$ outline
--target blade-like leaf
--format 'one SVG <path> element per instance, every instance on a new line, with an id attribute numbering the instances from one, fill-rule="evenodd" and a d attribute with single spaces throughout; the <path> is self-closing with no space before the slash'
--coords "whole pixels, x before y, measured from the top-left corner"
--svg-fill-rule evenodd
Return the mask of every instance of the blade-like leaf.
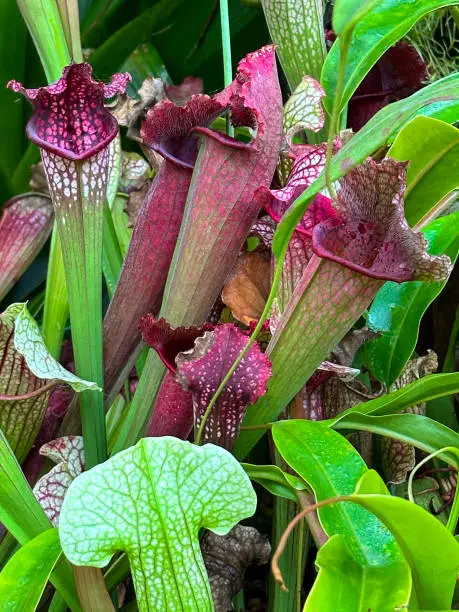
<path id="1" fill-rule="evenodd" d="M 362 162 L 365 158 L 387 142 L 414 114 L 422 109 L 422 114 L 433 108 L 439 109 L 443 104 L 455 104 L 459 111 L 459 101 L 457 97 L 457 90 L 459 82 L 459 74 L 453 74 L 428 86 L 409 97 L 387 106 L 382 109 L 333 157 L 330 169 L 331 180 L 336 181 L 348 171 Z M 286 240 L 299 222 L 305 211 L 310 200 L 325 187 L 325 179 L 323 174 L 316 182 L 303 192 L 291 207 L 278 226 L 273 243 L 273 251 L 277 257 L 283 252 Z"/>
<path id="2" fill-rule="evenodd" d="M 83 380 L 67 370 L 50 355 L 41 336 L 38 325 L 28 311 L 26 304 L 16 304 L 14 306 L 19 308 L 15 321 L 14 344 L 16 350 L 24 357 L 29 368 L 38 378 L 47 379 L 57 379 L 70 385 L 75 391 L 80 392 L 89 389 L 99 389 L 96 383 Z"/>
<path id="3" fill-rule="evenodd" d="M 0 598 L 2 609 L 11 612 L 33 611 L 37 606 L 50 575 L 62 552 L 57 529 L 53 528 L 43 532 L 20 548 L 10 559 L 0 574 Z"/>
<path id="4" fill-rule="evenodd" d="M 400 594 L 392 590 L 385 592 L 380 589 L 381 572 L 380 568 L 363 567 L 352 558 L 345 544 L 343 536 L 334 535 L 319 550 L 315 562 L 319 569 L 318 576 L 307 599 L 303 612 L 332 612 L 350 610 L 361 612 L 372 610 L 380 612 L 391 612 L 396 609 L 400 600 L 404 597 L 407 605 L 409 597 L 408 589 L 404 589 Z M 385 569 L 385 577 L 388 582 L 397 583 L 397 567 L 390 567 Z"/>
<path id="5" fill-rule="evenodd" d="M 368 494 L 364 477 L 355 494 L 347 498 L 369 510 L 382 521 L 395 537 L 411 568 L 413 583 L 419 605 L 422 609 L 427 608 L 435 610 L 450 610 L 459 566 L 459 544 L 443 524 L 431 514 L 419 506 L 401 498 L 388 495 Z M 375 476 L 375 472 L 367 472 L 372 480 Z M 422 533 L 422 542 L 419 541 Z"/>
<path id="6" fill-rule="evenodd" d="M 64 500 L 60 517 L 59 533 L 65 555 L 76 565 L 105 566 L 117 550 L 124 550 L 129 555 L 139 610 L 152 610 L 181 609 L 203 612 L 213 610 L 210 589 L 199 548 L 198 532 L 203 526 L 220 535 L 226 534 L 238 522 L 254 513 L 256 506 L 256 496 L 247 476 L 236 460 L 224 449 L 211 445 L 199 447 L 172 437 L 142 439 L 136 446 L 119 453 L 108 461 L 85 472 L 73 481 Z"/>
<path id="7" fill-rule="evenodd" d="M 427 376 L 412 383 L 401 389 L 361 404 L 347 410 L 335 419 L 329 421 L 334 422 L 345 415 L 357 412 L 364 414 L 383 415 L 400 412 L 406 408 L 437 398 L 455 394 L 459 392 L 459 373 L 453 373 L 449 374 L 435 374 Z"/>
<path id="8" fill-rule="evenodd" d="M 372 341 L 367 348 L 370 368 L 376 377 L 390 387 L 400 374 L 410 358 L 415 348 L 418 336 L 420 323 L 427 308 L 441 292 L 447 281 L 427 283 L 420 281 L 413 281 L 402 283 L 387 282 L 379 291 L 369 311 L 367 322 L 370 329 L 381 333 L 381 336 Z M 459 211 L 434 221 L 423 231 L 429 244 L 428 253 L 437 255 L 447 254 L 454 263 L 459 251 L 459 234 L 457 229 L 459 222 Z"/>
<path id="9" fill-rule="evenodd" d="M 308 486 L 299 478 L 291 474 L 285 472 L 275 465 L 256 465 L 241 463 L 242 466 L 251 480 L 257 482 L 274 495 L 288 499 L 294 502 L 298 502 L 298 498 L 294 491 L 307 490 Z"/>
<path id="10" fill-rule="evenodd" d="M 321 423 L 303 420 L 290 420 L 276 422 L 272 428 L 273 439 L 279 452 L 287 463 L 303 478 L 311 485 L 318 501 L 332 497 L 347 494 L 354 490 L 359 480 L 367 471 L 365 463 L 358 453 L 344 437 L 337 435 L 330 435 L 330 430 Z M 393 608 L 404 605 L 409 597 L 411 582 L 408 568 L 394 539 L 378 520 L 367 513 L 346 504 L 341 504 L 333 507 L 325 507 L 319 510 L 320 521 L 329 536 L 341 534 L 355 562 L 364 567 L 379 568 L 378 593 L 373 592 L 372 597 L 379 598 L 391 591 L 394 597 Z M 365 610 L 370 607 L 365 600 Z"/>
<path id="11" fill-rule="evenodd" d="M 459 434 L 442 424 L 426 416 L 415 414 L 399 414 L 380 416 L 375 416 L 353 412 L 338 418 L 330 424 L 332 428 L 339 431 L 354 430 L 361 430 L 392 438 L 411 445 L 427 453 L 435 452 L 443 448 L 455 446 L 459 449 Z M 439 457 L 448 463 L 458 466 L 459 460 L 454 456 L 446 452 Z"/>
<path id="12" fill-rule="evenodd" d="M 345 30 L 350 31 L 381 1 L 379 0 L 336 0 L 333 10 L 333 17 L 332 21 L 333 29 L 337 34 L 341 35 Z"/>
<path id="13" fill-rule="evenodd" d="M 339 17 L 340 24 L 337 30 L 337 2 L 334 9 L 333 21 L 335 31 L 341 34 L 342 24 L 348 27 L 345 23 L 346 19 L 355 23 L 354 16 L 349 13 L 350 5 L 362 5 L 362 9 L 371 9 L 355 28 L 348 53 L 347 59 L 343 94 L 341 98 L 340 108 L 343 109 L 360 83 L 374 64 L 378 61 L 385 51 L 405 35 L 417 21 L 431 11 L 447 6 L 456 4 L 456 0 L 425 0 L 413 2 L 412 0 L 345 0 L 341 3 L 343 10 Z M 339 44 L 335 43 L 327 57 L 323 67 L 321 81 L 327 93 L 327 97 L 323 103 L 330 112 L 335 95 L 340 57 Z M 357 13 L 360 20 L 362 16 L 361 11 Z"/>
<path id="14" fill-rule="evenodd" d="M 405 215 L 409 224 L 414 225 L 428 213 L 433 206 L 452 190 L 459 186 L 459 176 L 450 169 L 459 166 L 459 130 L 443 121 L 426 117 L 416 117 L 401 130 L 386 156 L 402 161 L 409 161 L 407 176 L 407 187 L 405 193 Z"/>
<path id="15" fill-rule="evenodd" d="M 50 529 L 51 525 L 35 497 L 1 430 L 0 432 L 0 521 L 22 546 L 42 532 Z M 80 612 L 80 608 L 70 565 L 67 561 L 63 561 L 56 568 L 50 580 L 60 592 L 73 611 Z"/>

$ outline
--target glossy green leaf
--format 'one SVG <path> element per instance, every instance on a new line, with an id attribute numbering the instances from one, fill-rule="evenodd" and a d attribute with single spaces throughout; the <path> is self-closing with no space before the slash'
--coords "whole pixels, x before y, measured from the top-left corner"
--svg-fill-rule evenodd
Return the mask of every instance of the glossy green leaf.
<path id="1" fill-rule="evenodd" d="M 426 117 L 416 117 L 401 130 L 388 152 L 387 156 L 400 161 L 410 161 L 407 172 L 407 184 L 405 194 L 405 215 L 409 224 L 413 226 L 429 212 L 431 208 L 447 194 L 459 185 L 459 177 L 457 173 L 451 171 L 452 168 L 459 167 L 459 130 L 443 121 Z"/>
<path id="2" fill-rule="evenodd" d="M 442 424 L 426 416 L 415 414 L 397 414 L 381 416 L 376 416 L 352 412 L 329 423 L 332 428 L 339 431 L 366 431 L 383 436 L 392 438 L 411 445 L 427 453 L 431 453 L 443 448 L 454 446 L 459 447 L 459 434 Z M 459 462 L 457 458 L 446 452 L 439 456 L 445 461 L 459 467 Z"/>
<path id="3" fill-rule="evenodd" d="M 276 496 L 282 497 L 290 500 L 294 502 L 298 502 L 298 498 L 295 492 L 308 489 L 308 486 L 299 478 L 285 472 L 275 465 L 255 465 L 243 463 L 241 464 L 249 478 L 261 485 L 271 493 Z"/>
<path id="4" fill-rule="evenodd" d="M 381 147 L 420 109 L 428 110 L 431 105 L 438 105 L 455 101 L 459 113 L 459 100 L 457 96 L 457 90 L 459 86 L 459 73 L 444 78 L 424 88 L 407 98 L 386 106 L 379 111 L 349 142 L 345 144 L 333 158 L 330 168 L 331 180 L 335 181 L 370 155 L 376 150 Z M 309 203 L 314 196 L 325 187 L 325 179 L 323 173 L 295 202 L 284 216 L 277 228 L 273 243 L 273 250 L 276 257 L 280 256 L 286 247 L 286 242 L 303 215 Z"/>
<path id="5" fill-rule="evenodd" d="M 318 575 L 309 594 L 303 612 L 332 612 L 341 611 L 366 612 L 371 609 L 380 612 L 393 612 L 397 607 L 402 599 L 408 604 L 409 596 L 409 588 L 404 588 L 400 594 L 391 589 L 382 592 L 380 585 L 381 577 L 381 569 L 372 567 L 364 567 L 353 559 L 341 535 L 333 535 L 319 550 L 315 562 L 319 569 Z M 397 566 L 385 569 L 387 582 L 397 585 Z"/>
<path id="6" fill-rule="evenodd" d="M 22 156 L 25 143 L 23 118 L 24 104 L 22 97 L 13 95 L 4 85 L 12 78 L 22 82 L 25 74 L 26 40 L 27 30 L 16 2 L 0 2 L 0 22 L 1 26 L 0 47 L 0 56 L 2 60 L 0 66 L 0 81 L 2 85 L 0 89 L 0 106 L 2 110 L 0 117 L 0 132 L 2 136 L 0 143 L 0 166 L 2 178 L 0 185 L 0 202 L 2 203 L 14 195 L 14 188 L 11 182 L 11 177 Z"/>
<path id="7" fill-rule="evenodd" d="M 89 389 L 99 389 L 96 383 L 83 380 L 67 370 L 51 356 L 46 347 L 40 333 L 38 325 L 28 311 L 26 304 L 15 304 L 9 308 L 16 308 L 17 315 L 15 319 L 14 345 L 16 350 L 24 357 L 29 368 L 38 378 L 45 379 L 56 379 L 66 383 L 72 387 L 75 391 L 80 392 Z"/>
<path id="8" fill-rule="evenodd" d="M 211 592 L 199 547 L 198 531 L 204 527 L 220 535 L 225 535 L 239 521 L 253 514 L 256 508 L 256 497 L 247 475 L 232 455 L 223 449 L 212 445 L 198 446 L 170 437 L 140 439 L 137 445 L 119 453 L 107 461 L 82 474 L 73 481 L 64 500 L 60 517 L 59 530 L 62 547 L 67 558 L 76 565 L 104 567 L 116 551 L 123 550 L 129 555 L 139 610 L 182 609 L 201 612 L 213 610 Z"/>
<path id="9" fill-rule="evenodd" d="M 415 504 L 401 498 L 387 495 L 369 494 L 355 494 L 347 498 L 370 511 L 382 521 L 395 537 L 410 566 L 416 597 L 421 608 L 430 608 L 434 610 L 443 610 L 450 609 L 459 566 L 459 545 L 446 527 L 431 514 Z"/>
<path id="10" fill-rule="evenodd" d="M 130 55 L 121 67 L 120 71 L 129 72 L 132 78 L 127 88 L 127 93 L 132 96 L 136 96 L 138 91 L 141 87 L 144 80 L 150 76 L 161 78 L 164 82 L 170 84 L 171 80 L 163 61 L 154 45 L 149 41 L 138 46 Z"/>
<path id="11" fill-rule="evenodd" d="M 322 423 L 304 420 L 277 421 L 272 428 L 273 439 L 277 449 L 284 459 L 312 488 L 318 501 L 342 495 L 347 495 L 354 491 L 360 479 L 367 471 L 365 463 L 353 446 L 344 438 Z M 409 572 L 398 547 L 393 537 L 374 516 L 348 504 L 340 504 L 332 507 L 324 507 L 319 510 L 319 518 L 328 535 L 341 534 L 355 562 L 364 567 L 379 568 L 378 598 L 390 591 L 394 594 L 394 607 L 403 605 L 410 596 L 410 583 Z"/>
<path id="12" fill-rule="evenodd" d="M 9 612 L 15 612 L 32 611 L 36 609 L 50 575 L 62 552 L 57 529 L 53 528 L 43 532 L 25 544 L 13 555 L 0 573 L 0 600 L 2 609 Z"/>
<path id="13" fill-rule="evenodd" d="M 373 2 L 369 0 L 345 0 L 342 5 L 349 4 L 364 9 L 371 9 L 357 25 L 353 33 L 347 59 L 343 94 L 341 100 L 340 108 L 343 109 L 363 79 L 372 67 L 384 53 L 388 49 L 405 35 L 417 21 L 431 11 L 456 4 L 456 0 L 377 0 Z M 327 56 L 322 72 L 321 81 L 327 93 L 327 97 L 324 102 L 327 110 L 331 111 L 336 90 L 340 53 L 339 44 L 335 43 Z M 341 22 L 345 25 L 346 20 L 355 21 L 351 13 L 347 13 L 343 10 Z M 340 32 L 336 27 L 336 14 L 337 2 L 335 6 L 333 19 L 335 31 Z M 348 6 L 347 11 L 353 10 Z"/>
<path id="14" fill-rule="evenodd" d="M 277 52 L 291 90 L 296 89 L 306 74 L 319 79 L 326 52 L 323 25 L 323 12 L 322 3 L 315 0 L 303 0 L 299 2 L 295 0 L 261 0 L 272 41 L 278 46 Z"/>
<path id="15" fill-rule="evenodd" d="M 353 29 L 359 21 L 360 21 L 371 11 L 377 6 L 380 0 L 336 0 L 333 9 L 333 16 L 332 21 L 333 29 L 337 34 L 341 35 L 345 30 L 349 31 Z"/>
<path id="16" fill-rule="evenodd" d="M 369 343 L 367 349 L 369 365 L 374 376 L 390 387 L 404 369 L 416 346 L 421 320 L 428 307 L 441 292 L 447 281 L 433 282 L 412 281 L 401 283 L 388 282 L 383 285 L 372 304 L 368 314 L 367 325 L 371 329 L 382 334 Z M 447 254 L 454 263 L 459 251 L 459 211 L 431 222 L 423 232 L 428 244 L 428 253 L 435 255 Z"/>
<path id="17" fill-rule="evenodd" d="M 103 43 L 89 58 L 96 74 L 112 72 L 118 69 L 134 50 L 138 45 L 149 40 L 152 32 L 168 25 L 167 21 L 171 18 L 175 10 L 180 4 L 182 0 L 161 0 L 137 16 L 129 21 L 110 36 Z"/>
<path id="18" fill-rule="evenodd" d="M 400 412 L 409 407 L 440 397 L 452 395 L 459 392 L 459 373 L 451 373 L 449 374 L 433 374 L 422 378 L 398 390 L 360 404 L 343 412 L 337 417 L 328 421 L 328 423 L 333 423 L 345 415 L 351 414 L 357 412 L 364 414 L 383 415 Z"/>
<path id="19" fill-rule="evenodd" d="M 39 503 L 35 498 L 29 485 L 1 430 L 0 431 L 0 521 L 22 546 L 41 533 L 50 529 L 51 525 Z M 58 564 L 51 576 L 51 580 L 74 612 L 80 612 L 80 608 L 70 564 L 65 559 Z"/>
<path id="20" fill-rule="evenodd" d="M 57 4 L 54 0 L 18 0 L 18 4 L 33 40 L 42 64 L 45 71 L 48 82 L 53 82 L 61 76 L 62 68 L 70 63 L 70 56 Z"/>

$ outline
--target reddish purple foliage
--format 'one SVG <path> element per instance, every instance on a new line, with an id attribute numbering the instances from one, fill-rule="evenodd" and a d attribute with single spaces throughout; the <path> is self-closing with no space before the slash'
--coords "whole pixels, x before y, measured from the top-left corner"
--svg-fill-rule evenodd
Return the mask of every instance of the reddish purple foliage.
<path id="1" fill-rule="evenodd" d="M 192 393 L 193 399 L 195 430 L 199 427 L 207 407 L 223 378 L 247 343 L 247 335 L 232 324 L 223 324 L 216 327 L 214 331 L 206 332 L 203 337 L 196 338 L 194 350 L 177 355 L 177 378 L 182 385 Z M 213 408 L 204 428 L 203 440 L 216 443 L 228 449 L 232 448 L 238 433 L 247 406 L 255 402 L 257 398 L 266 393 L 266 383 L 271 374 L 271 365 L 266 355 L 262 353 L 258 345 L 253 344 L 226 385 Z"/>
<path id="2" fill-rule="evenodd" d="M 372 116 L 384 106 L 392 102 L 405 98 L 421 88 L 426 78 L 426 65 L 417 51 L 410 45 L 405 42 L 399 42 L 385 53 L 367 75 L 350 100 L 348 114 L 348 125 L 355 131 L 361 129 Z"/>
<path id="3" fill-rule="evenodd" d="M 280 220 L 292 204 L 306 188 L 316 180 L 323 170 L 326 156 L 326 144 L 321 145 L 296 145 L 291 156 L 294 160 L 294 164 L 286 185 L 281 189 L 271 190 L 266 187 L 260 187 L 256 194 L 261 205 L 276 222 Z M 297 231 L 311 238 L 313 227 L 319 222 L 337 215 L 329 198 L 319 194 L 309 207 L 297 227 Z"/>
<path id="4" fill-rule="evenodd" d="M 140 320 L 139 325 L 144 341 L 157 352 L 161 359 L 168 369 L 174 372 L 177 366 L 175 360 L 176 356 L 181 352 L 191 350 L 194 346 L 195 339 L 207 332 L 214 329 L 213 325 L 207 323 L 199 327 L 180 327 L 174 328 L 163 318 L 156 320 L 152 314 L 148 314 Z"/>
<path id="5" fill-rule="evenodd" d="M 254 197 L 255 190 L 261 185 L 267 185 L 271 182 L 278 157 L 282 133 L 282 107 L 273 46 L 268 46 L 250 54 L 239 63 L 237 75 L 232 84 L 215 97 L 229 114 L 234 126 L 245 125 L 255 130 L 252 141 L 247 144 L 205 127 L 194 128 L 192 132 L 201 134 L 202 143 L 187 204 L 188 213 L 183 225 L 177 262 L 163 306 L 164 315 L 175 324 L 200 324 L 205 321 L 214 304 L 259 211 L 259 204 Z"/>
<path id="6" fill-rule="evenodd" d="M 115 75 L 108 85 L 92 80 L 92 67 L 86 63 L 68 65 L 64 68 L 62 76 L 58 81 L 49 86 L 36 89 L 26 89 L 19 83 L 13 80 L 7 84 L 13 91 L 23 93 L 35 107 L 35 111 L 27 125 L 27 134 L 30 140 L 46 151 L 71 160 L 85 160 L 108 146 L 118 133 L 118 125 L 114 117 L 104 107 L 104 99 L 125 91 L 126 86 L 131 77 L 128 73 Z"/>
<path id="7" fill-rule="evenodd" d="M 369 157 L 364 163 L 350 171 L 341 181 L 336 206 L 339 216 L 325 221 L 316 225 L 313 231 L 313 250 L 317 255 L 337 262 L 349 268 L 372 278 L 402 282 L 407 280 L 422 279 L 438 280 L 447 276 L 450 266 L 449 257 L 431 257 L 425 252 L 426 242 L 422 235 L 411 230 L 405 220 L 403 196 L 406 183 L 406 164 L 390 159 L 385 159 L 379 164 Z"/>
<path id="8" fill-rule="evenodd" d="M 158 312 L 164 287 L 179 231 L 199 143 L 198 135 L 193 132 L 198 125 L 236 149 L 251 147 L 207 128 L 218 116 L 231 109 L 234 116 L 242 120 L 246 118 L 250 125 L 255 124 L 252 111 L 242 112 L 243 100 L 236 95 L 228 96 L 228 89 L 216 96 L 194 95 L 182 106 L 176 106 L 171 100 L 163 100 L 148 111 L 147 117 L 141 128 L 141 135 L 145 143 L 165 158 L 140 209 L 129 249 L 127 253 L 118 285 L 104 320 L 105 388 L 109 395 L 120 385 L 124 372 L 129 371 L 133 363 L 129 361 L 139 344 L 140 337 L 136 324 L 148 311 Z"/>
<path id="9" fill-rule="evenodd" d="M 182 84 L 176 85 L 168 85 L 165 87 L 165 91 L 168 98 L 173 101 L 177 105 L 182 106 L 194 95 L 203 93 L 203 82 L 201 78 L 197 77 L 186 77 Z"/>
<path id="10" fill-rule="evenodd" d="M 188 438 L 193 426 L 193 403 L 192 394 L 186 390 L 175 379 L 173 372 L 167 372 L 155 402 L 151 419 L 148 426 L 147 435 L 151 437 L 174 436 L 184 440 Z"/>

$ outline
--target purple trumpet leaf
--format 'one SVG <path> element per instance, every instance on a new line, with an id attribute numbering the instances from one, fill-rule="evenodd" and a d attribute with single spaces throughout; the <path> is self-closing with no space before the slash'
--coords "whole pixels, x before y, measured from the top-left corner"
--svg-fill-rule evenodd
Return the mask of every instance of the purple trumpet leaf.
<path id="1" fill-rule="evenodd" d="M 38 254 L 46 241 L 51 231 L 53 222 L 53 208 L 49 198 L 41 194 L 30 193 L 15 197 L 5 204 L 3 208 L 3 213 L 0 220 L 0 301 L 4 297 L 29 266 Z"/>
<path id="2" fill-rule="evenodd" d="M 222 380 L 224 375 L 247 342 L 247 335 L 232 324 L 219 324 L 215 327 L 209 324 L 199 327 L 171 327 L 163 318 L 157 321 L 149 314 L 141 320 L 140 326 L 145 341 L 158 352 L 161 359 L 170 371 L 166 376 L 156 400 L 155 409 L 148 429 L 149 435 L 171 435 L 184 438 L 188 436 L 194 423 L 195 433 L 198 429 L 209 402 Z M 266 391 L 266 382 L 272 372 L 269 360 L 255 343 L 241 362 L 213 408 L 203 430 L 203 441 L 212 442 L 228 449 L 232 448 L 247 407 Z"/>
<path id="3" fill-rule="evenodd" d="M 233 126 L 245 125 L 256 131 L 251 143 L 243 143 L 223 134 L 204 128 L 195 129 L 202 139 L 187 201 L 185 216 L 167 285 L 161 313 L 175 325 L 202 324 L 206 319 L 228 275 L 233 267 L 241 248 L 260 209 L 260 204 L 253 194 L 260 185 L 270 185 L 278 158 L 282 134 L 282 103 L 275 62 L 274 46 L 268 46 L 250 54 L 239 63 L 237 76 L 231 85 L 215 97 L 229 110 Z"/>
<path id="4" fill-rule="evenodd" d="M 150 311 L 157 312 L 160 306 L 165 283 L 179 232 L 198 147 L 198 139 L 189 132 L 197 125 L 208 125 L 224 111 L 224 105 L 206 95 L 195 95 L 181 108 L 169 100 L 163 100 L 149 111 L 141 129 L 141 135 L 145 144 L 161 154 L 164 160 L 138 212 L 137 219 L 118 283 L 104 321 L 105 390 L 109 396 L 118 389 L 123 379 L 132 367 L 141 340 L 137 325 L 139 319 Z"/>
<path id="5" fill-rule="evenodd" d="M 447 256 L 436 257 L 426 254 L 426 243 L 422 235 L 411 230 L 405 220 L 403 196 L 406 184 L 406 164 L 387 159 L 378 164 L 369 157 L 362 165 L 350 171 L 341 181 L 336 207 L 339 216 L 317 224 L 313 229 L 312 244 L 314 253 L 280 321 L 267 349 L 267 353 L 272 361 L 274 375 L 267 394 L 247 413 L 247 425 L 265 423 L 275 419 L 284 407 L 303 386 L 320 364 L 336 346 L 368 306 L 385 280 L 390 279 L 397 282 L 419 279 L 437 281 L 448 277 L 452 264 Z M 260 436 L 257 432 L 243 432 L 238 441 L 237 454 L 243 458 Z"/>

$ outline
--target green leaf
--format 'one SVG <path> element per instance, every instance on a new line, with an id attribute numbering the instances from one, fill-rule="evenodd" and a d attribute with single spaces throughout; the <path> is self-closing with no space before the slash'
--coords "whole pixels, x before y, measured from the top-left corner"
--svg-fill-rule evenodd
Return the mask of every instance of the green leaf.
<path id="1" fill-rule="evenodd" d="M 307 490 L 308 486 L 299 478 L 293 475 L 284 472 L 277 465 L 255 465 L 243 463 L 241 465 L 251 480 L 257 482 L 274 495 L 288 499 L 294 502 L 298 502 L 298 498 L 295 491 Z"/>
<path id="2" fill-rule="evenodd" d="M 392 438 L 411 445 L 427 453 L 431 453 L 446 447 L 459 447 L 459 434 L 442 424 L 426 416 L 414 414 L 400 414 L 380 416 L 375 416 L 354 412 L 338 418 L 329 424 L 334 429 L 340 431 L 353 430 L 361 430 Z M 459 461 L 455 456 L 445 452 L 439 456 L 446 462 L 459 467 Z"/>
<path id="3" fill-rule="evenodd" d="M 425 117 L 416 117 L 401 130 L 388 152 L 387 156 L 400 161 L 410 161 L 407 172 L 407 185 L 405 193 L 405 215 L 409 224 L 413 226 L 429 212 L 431 208 L 447 194 L 459 185 L 459 176 L 450 169 L 459 166 L 459 129 L 439 120 Z"/>
<path id="4" fill-rule="evenodd" d="M 383 285 L 372 304 L 368 314 L 367 324 L 370 329 L 381 333 L 381 336 L 370 342 L 367 347 L 369 365 L 374 376 L 390 387 L 400 375 L 411 356 L 416 346 L 421 320 L 428 307 L 440 293 L 446 284 L 447 280 L 440 282 L 432 282 L 412 281 L 401 283 L 388 282 Z M 459 251 L 459 211 L 438 219 L 429 224 L 423 232 L 428 244 L 428 253 L 435 255 L 447 254 L 454 263 Z"/>
<path id="5" fill-rule="evenodd" d="M 42 64 L 45 71 L 48 82 L 52 82 L 58 79 L 61 75 L 63 67 L 70 63 L 70 55 L 60 17 L 59 11 L 55 0 L 18 0 L 18 4 L 33 40 Z"/>
<path id="6" fill-rule="evenodd" d="M 0 521 L 19 543 L 23 545 L 41 533 L 50 529 L 51 525 L 33 493 L 17 461 L 12 452 L 4 435 L 0 429 Z M 65 559 L 58 564 L 51 577 L 51 581 L 56 587 L 74 612 L 80 612 L 80 608 L 70 564 Z"/>
<path id="7" fill-rule="evenodd" d="M 377 6 L 380 0 L 336 0 L 334 5 L 332 22 L 333 28 L 336 34 L 341 35 L 345 30 L 349 31 L 353 29 L 359 21 L 360 21 L 371 11 Z"/>
<path id="8" fill-rule="evenodd" d="M 299 2 L 295 0 L 261 0 L 272 41 L 278 46 L 277 52 L 291 90 L 296 89 L 306 74 L 319 79 L 326 52 L 323 25 L 323 17 L 322 4 L 316 0 L 303 0 Z"/>
<path id="9" fill-rule="evenodd" d="M 457 0 L 366 0 L 345 0 L 339 5 L 336 1 L 333 17 L 334 30 L 339 34 L 344 26 L 349 27 L 344 21 L 355 24 L 356 19 L 354 15 L 361 19 L 363 15 L 363 10 L 371 9 L 355 28 L 351 41 L 347 58 L 343 95 L 341 99 L 340 109 L 344 108 L 361 82 L 372 67 L 384 53 L 388 49 L 400 39 L 407 34 L 417 21 L 430 12 L 443 7 L 455 5 Z M 340 56 L 339 44 L 335 43 L 327 56 L 322 71 L 321 82 L 327 93 L 327 97 L 324 103 L 329 112 L 335 96 Z M 337 29 L 337 9 L 342 5 L 343 11 L 339 13 L 339 29 Z M 354 4 L 356 13 L 352 14 Z"/>
<path id="10" fill-rule="evenodd" d="M 400 593 L 391 588 L 386 591 L 381 590 L 381 569 L 372 567 L 364 567 L 355 561 L 349 552 L 341 535 L 334 535 L 319 550 L 315 562 L 319 569 L 318 575 L 309 594 L 303 612 L 335 612 L 339 610 L 345 611 L 366 612 L 371 609 L 380 612 L 396 610 L 401 600 L 408 604 L 409 596 L 409 589 L 404 587 Z M 397 567 L 390 567 L 385 570 L 385 579 L 394 585 L 398 584 Z"/>
<path id="11" fill-rule="evenodd" d="M 25 359 L 28 367 L 38 378 L 45 379 L 56 379 L 70 385 L 75 391 L 80 392 L 89 389 L 100 390 L 96 383 L 83 380 L 67 370 L 50 355 L 41 336 L 38 325 L 28 311 L 26 304 L 13 304 L 6 312 L 13 308 L 17 309 L 17 314 L 15 320 L 14 342 L 15 348 Z"/>
<path id="12" fill-rule="evenodd" d="M 422 508 L 406 500 L 388 495 L 356 494 L 346 498 L 370 511 L 382 521 L 394 536 L 411 568 L 413 584 L 420 607 L 435 610 L 450 610 L 459 564 L 459 544 L 442 523 Z"/>
<path id="13" fill-rule="evenodd" d="M 345 416 L 356 412 L 364 414 L 383 415 L 400 412 L 409 407 L 440 397 L 452 395 L 459 392 L 459 373 L 452 373 L 450 374 L 433 374 L 422 378 L 398 390 L 369 401 L 360 404 L 343 412 L 337 417 L 326 422 L 333 423 Z"/>
<path id="14" fill-rule="evenodd" d="M 335 181 L 370 155 L 376 150 L 381 147 L 420 109 L 428 110 L 431 105 L 438 105 L 455 100 L 459 112 L 459 100 L 457 96 L 457 89 L 459 85 L 459 73 L 444 78 L 422 89 L 411 96 L 382 108 L 345 146 L 333 157 L 330 169 L 331 180 Z M 273 252 L 277 258 L 282 255 L 291 234 L 303 215 L 309 203 L 314 196 L 325 187 L 325 178 L 323 174 L 294 202 L 282 219 L 277 228 L 273 242 Z"/>
<path id="15" fill-rule="evenodd" d="M 151 37 L 152 31 L 157 31 L 166 26 L 177 8 L 183 0 L 160 0 L 151 7 L 144 11 L 133 19 L 117 30 L 108 38 L 103 43 L 89 58 L 89 62 L 92 64 L 95 73 L 106 73 L 117 70 L 140 43 L 145 42 Z"/>
<path id="16" fill-rule="evenodd" d="M 57 529 L 53 528 L 43 532 L 20 548 L 10 559 L 0 574 L 0 598 L 2 609 L 11 612 L 21 612 L 25 610 L 32 611 L 36 609 L 50 575 L 62 552 Z"/>
<path id="17" fill-rule="evenodd" d="M 360 479 L 367 471 L 365 463 L 353 446 L 344 438 L 321 423 L 303 420 L 276 421 L 272 428 L 273 441 L 283 458 L 312 488 L 318 501 L 342 495 L 347 495 L 354 491 Z M 403 605 L 410 596 L 410 583 L 409 572 L 398 547 L 390 532 L 373 516 L 359 508 L 346 504 L 340 504 L 332 507 L 328 506 L 319 510 L 319 518 L 328 535 L 341 534 L 355 562 L 364 567 L 379 568 L 378 597 L 390 591 L 396 596 L 395 607 Z"/>
<path id="18" fill-rule="evenodd" d="M 59 530 L 63 551 L 73 564 L 104 567 L 116 551 L 125 550 L 129 556 L 139 610 L 184 609 L 188 611 L 209 611 L 213 609 L 211 593 L 199 546 L 198 531 L 204 527 L 220 535 L 225 535 L 237 522 L 253 514 L 256 508 L 256 496 L 247 476 L 237 461 L 224 449 L 209 444 L 201 447 L 170 437 L 140 439 L 137 445 L 119 453 L 104 463 L 82 474 L 72 482 L 63 503 L 60 518 Z"/>

